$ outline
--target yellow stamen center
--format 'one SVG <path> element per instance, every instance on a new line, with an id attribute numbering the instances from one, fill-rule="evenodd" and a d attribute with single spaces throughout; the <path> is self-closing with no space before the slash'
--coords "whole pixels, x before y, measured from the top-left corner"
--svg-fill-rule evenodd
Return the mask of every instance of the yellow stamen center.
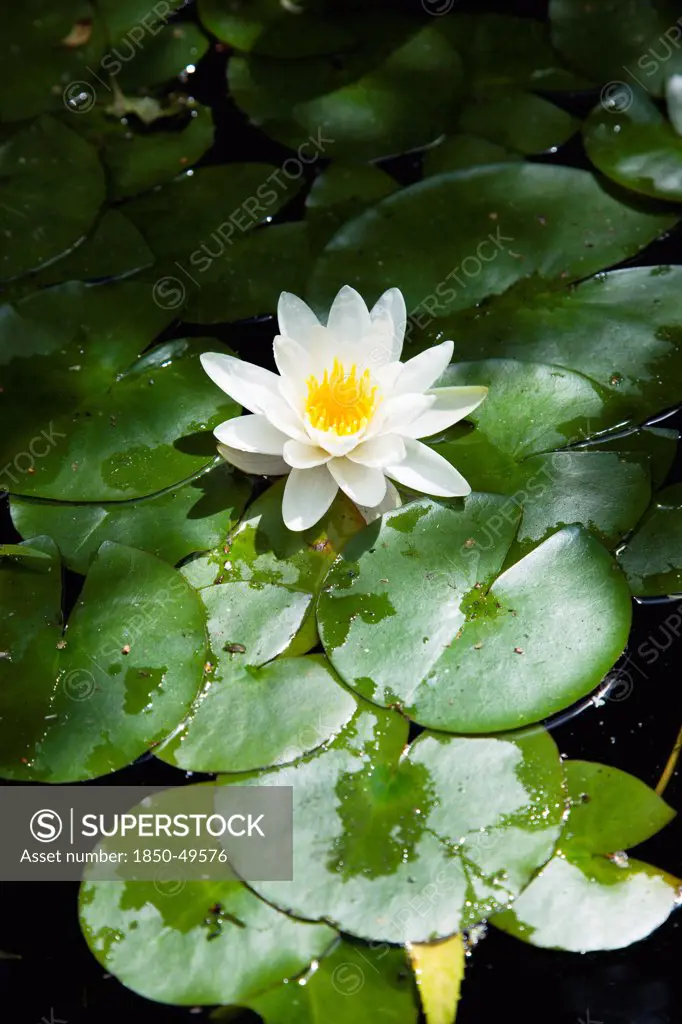
<path id="1" fill-rule="evenodd" d="M 342 363 L 335 359 L 331 373 L 326 369 L 321 382 L 313 375 L 307 379 L 308 393 L 305 409 L 310 424 L 317 429 L 334 432 L 338 435 L 351 435 L 366 427 L 378 404 L 377 387 L 372 385 L 369 369 L 358 376 L 357 365 L 353 364 L 349 372 L 346 372 Z"/>

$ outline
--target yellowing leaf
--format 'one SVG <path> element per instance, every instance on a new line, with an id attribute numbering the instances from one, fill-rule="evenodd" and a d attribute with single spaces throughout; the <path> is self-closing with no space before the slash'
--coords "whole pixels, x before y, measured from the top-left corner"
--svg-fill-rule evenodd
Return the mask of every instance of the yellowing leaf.
<path id="1" fill-rule="evenodd" d="M 407 948 L 414 971 L 427 1024 L 451 1024 L 455 1021 L 465 966 L 465 958 L 463 942 L 459 933 L 441 942 L 426 944 L 407 944 Z"/>

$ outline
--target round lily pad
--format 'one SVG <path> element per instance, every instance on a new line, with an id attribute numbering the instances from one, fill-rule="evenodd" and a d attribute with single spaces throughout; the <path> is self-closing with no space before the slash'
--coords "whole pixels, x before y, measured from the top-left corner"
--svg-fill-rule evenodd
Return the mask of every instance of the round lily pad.
<path id="1" fill-rule="evenodd" d="M 623 7 L 619 0 L 601 0 L 586 5 L 584 0 L 550 0 L 549 8 L 553 43 L 571 66 L 596 82 L 608 82 L 613 88 L 621 103 L 625 103 L 635 83 L 641 82 L 648 91 L 660 96 L 666 76 L 682 70 L 682 52 L 679 48 L 679 11 L 672 0 L 629 0 L 627 17 L 623 17 Z"/>
<path id="2" fill-rule="evenodd" d="M 579 527 L 565 527 L 503 571 L 521 510 L 504 507 L 505 498 L 474 494 L 456 509 L 423 498 L 384 516 L 382 522 L 351 540 L 328 574 L 318 605 L 319 632 L 327 654 L 342 678 L 363 696 L 382 705 L 396 704 L 420 725 L 452 732 L 480 733 L 517 728 L 568 707 L 598 684 L 626 645 L 631 616 L 629 589 L 606 550 Z"/>
<path id="3" fill-rule="evenodd" d="M 201 352 L 221 347 L 214 341 L 182 340 L 163 345 L 145 355 L 105 393 L 85 401 L 69 416 L 54 422 L 57 441 L 35 464 L 34 472 L 9 490 L 24 496 L 47 497 L 61 501 L 105 501 L 133 499 L 153 495 L 192 476 L 212 463 L 216 453 L 212 428 L 237 412 L 239 407 L 213 385 L 204 372 L 198 359 Z"/>
<path id="4" fill-rule="evenodd" d="M 104 968 L 132 990 L 145 998 L 178 1005 L 208 1005 L 245 1002 L 304 970 L 334 941 L 335 933 L 326 925 L 302 923 L 276 911 L 237 881 L 166 883 L 162 880 L 156 883 L 107 881 L 84 882 L 80 895 L 80 921 L 88 946 Z"/>
<path id="5" fill-rule="evenodd" d="M 31 278 L 31 285 L 41 287 L 71 281 L 92 281 L 125 277 L 154 264 L 154 256 L 140 233 L 130 221 L 115 209 L 106 211 L 85 240 L 65 255 L 48 265 Z"/>
<path id="6" fill-rule="evenodd" d="M 0 277 L 11 278 L 39 268 L 63 253 L 86 233 L 92 223 L 105 196 L 104 172 L 94 150 L 80 136 L 51 117 L 43 116 L 12 136 L 0 146 L 2 177 L 0 184 L 0 233 L 5 240 L 0 263 Z"/>
<path id="7" fill-rule="evenodd" d="M 618 554 L 618 559 L 635 596 L 650 597 L 682 593 L 682 485 L 676 484 L 660 492 L 635 532 Z"/>
<path id="8" fill-rule="evenodd" d="M 522 161 L 522 155 L 474 134 L 459 133 L 446 138 L 442 142 L 426 151 L 423 161 L 423 176 L 428 177 L 458 170 L 462 170 L 481 165 Z"/>
<path id="9" fill-rule="evenodd" d="M 458 360 L 499 357 L 526 363 L 535 361 L 564 367 L 596 381 L 607 408 L 592 418 L 598 430 L 631 420 L 637 423 L 677 403 L 682 389 L 682 319 L 679 306 L 682 272 L 680 267 L 666 265 L 622 269 L 594 277 L 564 290 L 539 290 L 532 285 L 500 297 L 478 309 L 440 319 L 424 318 L 419 325 L 425 328 L 420 339 L 426 346 L 445 337 L 456 338 Z M 493 399 L 492 393 L 481 408 L 481 412 Z M 515 371 L 522 377 L 523 366 Z"/>
<path id="10" fill-rule="evenodd" d="M 479 135 L 501 146 L 524 153 L 539 153 L 548 150 L 554 151 L 578 130 L 579 124 L 578 120 L 550 102 L 531 93 L 517 92 L 506 89 L 500 93 L 493 91 L 478 96 L 466 103 L 459 117 L 458 128 L 463 132 Z"/>
<path id="11" fill-rule="evenodd" d="M 239 0 L 227 6 L 218 0 L 199 0 L 198 9 L 202 24 L 219 39 L 229 44 L 236 50 L 281 58 L 299 58 L 343 51 L 352 48 L 362 36 L 361 24 L 354 23 L 353 12 L 344 12 L 343 18 L 322 17 L 314 6 L 305 2 L 287 6 L 278 0 Z"/>
<path id="12" fill-rule="evenodd" d="M 410 322 L 421 328 L 453 311 L 476 306 L 483 298 L 503 292 L 519 281 L 532 276 L 531 292 L 540 290 L 548 281 L 568 283 L 587 276 L 633 255 L 675 221 L 675 215 L 642 209 L 613 197 L 591 173 L 568 167 L 523 163 L 486 166 L 431 177 L 384 199 L 340 229 L 320 255 L 309 289 L 309 298 L 320 311 L 328 309 L 341 281 L 353 285 L 370 299 L 395 285 L 404 293 Z"/>
<path id="13" fill-rule="evenodd" d="M 600 171 L 620 185 L 648 196 L 678 202 L 682 199 L 682 139 L 648 96 L 636 87 L 625 110 L 609 109 L 608 105 L 601 104 L 596 107 L 583 126 L 583 137 L 586 151 L 590 160 Z"/>
<path id="14" fill-rule="evenodd" d="M 185 715 L 202 682 L 206 640 L 203 611 L 196 595 L 178 572 L 146 552 L 105 542 L 93 563 L 77 605 L 64 630 L 61 623 L 61 575 L 58 554 L 51 539 L 30 540 L 28 547 L 41 549 L 50 556 L 48 560 L 0 558 L 0 593 L 6 630 L 7 649 L 0 663 L 2 677 L 0 727 L 2 755 L 1 773 L 5 778 L 49 782 L 70 782 L 104 775 L 128 764 L 171 731 Z"/>
<path id="15" fill-rule="evenodd" d="M 264 132 L 293 149 L 308 143 L 308 158 L 311 140 L 318 140 L 323 156 L 359 161 L 395 154 L 426 145 L 454 126 L 452 109 L 460 90 L 460 61 L 456 50 L 443 35 L 438 26 L 378 13 L 365 24 L 359 47 L 343 53 L 288 62 L 256 55 L 232 57 L 228 70 L 229 89 L 236 102 Z"/>
<path id="16" fill-rule="evenodd" d="M 104 541 L 112 541 L 145 550 L 174 565 L 192 553 L 213 548 L 225 538 L 238 519 L 250 493 L 250 487 L 242 476 L 222 461 L 218 466 L 175 488 L 158 495 L 137 501 L 100 504 L 70 504 L 35 502 L 28 499 L 12 499 L 10 506 L 14 526 L 23 536 L 49 535 L 57 542 L 66 566 L 85 575 L 93 556 Z"/>
<path id="17" fill-rule="evenodd" d="M 559 832 L 564 806 L 561 765 L 554 742 L 544 730 L 495 738 L 450 738 L 424 732 L 405 750 L 406 726 L 387 717 L 392 713 L 369 707 L 328 748 L 290 767 L 249 777 L 246 784 L 293 786 L 295 822 L 293 882 L 251 882 L 253 888 L 277 907 L 307 919 L 323 919 L 355 936 L 398 944 L 432 941 L 474 924 L 514 898 L 550 855 Z"/>

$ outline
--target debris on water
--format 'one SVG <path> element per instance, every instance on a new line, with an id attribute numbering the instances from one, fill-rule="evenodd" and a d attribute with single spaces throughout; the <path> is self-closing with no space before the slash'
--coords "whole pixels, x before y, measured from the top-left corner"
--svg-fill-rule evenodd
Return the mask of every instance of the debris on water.
<path id="1" fill-rule="evenodd" d="M 607 858 L 619 868 L 627 868 L 629 865 L 629 857 L 625 851 L 617 851 L 607 855 Z"/>

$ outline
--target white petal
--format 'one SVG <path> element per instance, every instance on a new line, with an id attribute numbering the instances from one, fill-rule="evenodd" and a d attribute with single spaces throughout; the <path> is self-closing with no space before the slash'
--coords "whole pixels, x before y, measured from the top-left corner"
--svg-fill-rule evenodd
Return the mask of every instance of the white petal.
<path id="1" fill-rule="evenodd" d="M 292 468 L 301 469 L 306 469 L 323 464 L 329 461 L 332 456 L 321 448 L 311 444 L 302 443 L 296 440 L 289 440 L 284 444 L 283 455 L 285 460 Z"/>
<path id="2" fill-rule="evenodd" d="M 488 390 L 485 386 L 463 386 L 434 389 L 427 393 L 436 398 L 433 405 L 410 422 L 395 428 L 398 434 L 413 438 L 426 437 L 440 432 L 469 415 L 486 397 Z"/>
<path id="3" fill-rule="evenodd" d="M 429 409 L 435 400 L 432 395 L 422 395 L 407 394 L 388 398 L 376 413 L 367 430 L 367 438 L 380 434 L 393 433 L 401 426 L 405 426 Z"/>
<path id="4" fill-rule="evenodd" d="M 306 429 L 309 440 L 334 456 L 344 456 L 362 442 L 366 436 L 364 430 L 351 435 L 338 435 L 332 431 L 315 428 L 307 424 Z"/>
<path id="5" fill-rule="evenodd" d="M 222 458 L 246 473 L 268 476 L 282 475 L 288 473 L 290 468 L 283 459 L 276 456 L 245 452 L 219 443 L 218 451 Z"/>
<path id="6" fill-rule="evenodd" d="M 435 496 L 450 497 L 468 495 L 471 491 L 471 487 L 465 479 L 446 459 L 419 441 L 406 438 L 406 457 L 401 463 L 385 468 L 384 472 L 399 483 L 414 490 Z"/>
<path id="7" fill-rule="evenodd" d="M 377 506 L 370 507 L 361 505 L 356 506 L 367 524 L 371 523 L 386 512 L 396 509 L 402 505 L 402 500 L 397 490 L 391 480 L 386 480 L 387 485 L 385 497 Z"/>
<path id="8" fill-rule="evenodd" d="M 441 375 L 451 360 L 455 344 L 450 340 L 425 350 L 403 364 L 400 374 L 394 386 L 394 394 L 413 393 L 421 393 L 432 387 Z"/>
<path id="9" fill-rule="evenodd" d="M 220 424 L 214 429 L 214 434 L 218 441 L 227 446 L 248 452 L 282 456 L 284 443 L 288 440 L 288 436 L 275 428 L 262 413 L 233 418 Z"/>
<path id="10" fill-rule="evenodd" d="M 374 468 L 379 468 L 402 461 L 406 452 L 403 439 L 396 434 L 388 434 L 375 437 L 361 443 L 348 453 L 347 458 L 354 462 Z"/>
<path id="11" fill-rule="evenodd" d="M 371 325 L 370 316 L 364 301 L 356 290 L 346 285 L 338 292 L 331 306 L 327 323 L 327 329 L 339 346 L 343 356 L 343 348 L 351 347 L 355 348 L 369 332 Z"/>
<path id="12" fill-rule="evenodd" d="M 305 391 L 305 381 L 311 372 L 311 364 L 307 349 L 296 340 L 278 334 L 273 340 L 273 352 L 276 365 L 281 377 L 301 385 Z"/>
<path id="13" fill-rule="evenodd" d="M 203 353 L 200 357 L 202 366 L 213 382 L 237 402 L 253 413 L 264 413 L 268 404 L 273 398 L 280 399 L 278 376 L 272 372 L 259 366 L 222 353 Z"/>
<path id="14" fill-rule="evenodd" d="M 330 506 L 339 488 L 325 465 L 304 470 L 292 469 L 286 484 L 283 498 L 282 513 L 285 524 L 291 531 L 302 531 L 312 526 L 323 516 Z"/>
<path id="15" fill-rule="evenodd" d="M 275 398 L 271 398 L 263 412 L 272 425 L 288 436 L 303 442 L 307 439 L 304 422 L 294 407 L 279 393 Z"/>
<path id="16" fill-rule="evenodd" d="M 379 504 L 384 498 L 386 491 L 386 478 L 381 470 L 352 462 L 346 458 L 334 458 L 328 464 L 329 471 L 343 491 L 356 503 L 371 507 Z"/>
<path id="17" fill-rule="evenodd" d="M 310 333 L 313 328 L 319 326 L 318 318 L 304 301 L 292 293 L 282 292 L 278 301 L 277 316 L 281 334 L 293 339 L 305 346 Z"/>
<path id="18" fill-rule="evenodd" d="M 402 294 L 399 289 L 394 287 L 383 293 L 373 307 L 370 313 L 370 318 L 373 324 L 380 325 L 382 333 L 386 330 L 387 316 L 390 320 L 391 328 L 387 335 L 388 349 L 386 358 L 380 362 L 391 362 L 399 359 L 402 349 L 407 320 L 406 305 Z"/>

